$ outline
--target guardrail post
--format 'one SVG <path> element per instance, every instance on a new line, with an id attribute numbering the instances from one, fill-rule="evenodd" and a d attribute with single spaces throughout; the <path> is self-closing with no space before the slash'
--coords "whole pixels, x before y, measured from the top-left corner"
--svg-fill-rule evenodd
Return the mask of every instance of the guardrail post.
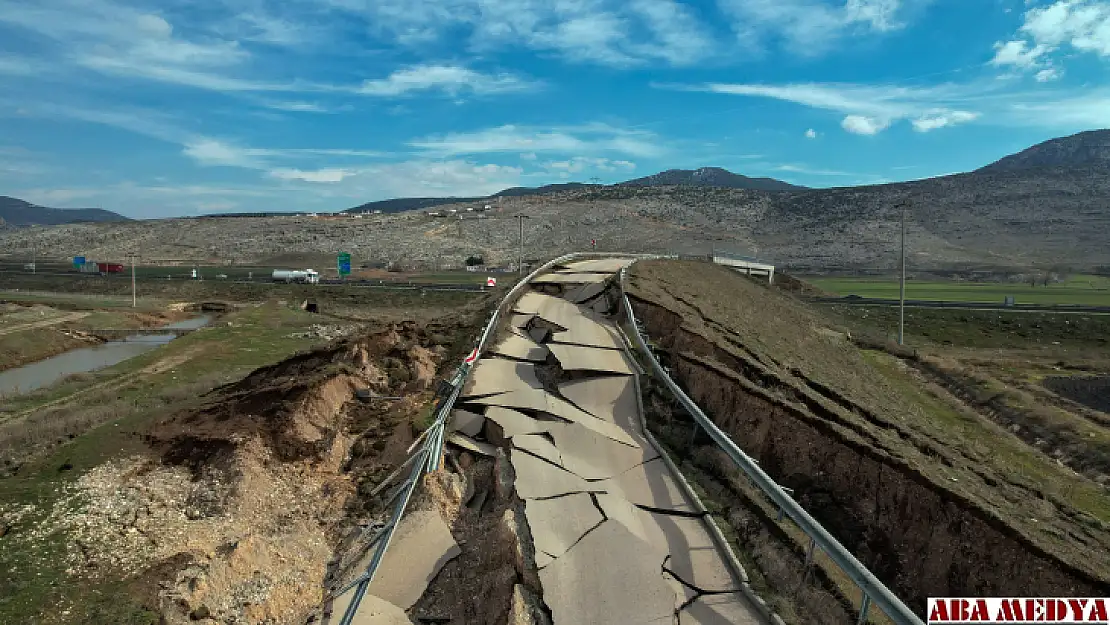
<path id="1" fill-rule="evenodd" d="M 861 609 L 857 621 L 857 625 L 862 625 L 867 622 L 867 616 L 871 603 L 870 597 L 866 592 L 861 589 L 862 595 Z"/>
<path id="2" fill-rule="evenodd" d="M 804 585 L 808 582 L 810 574 L 812 570 L 816 547 L 816 541 L 814 538 L 810 538 L 809 544 L 807 549 L 805 561 L 801 579 L 795 591 L 796 595 Z"/>

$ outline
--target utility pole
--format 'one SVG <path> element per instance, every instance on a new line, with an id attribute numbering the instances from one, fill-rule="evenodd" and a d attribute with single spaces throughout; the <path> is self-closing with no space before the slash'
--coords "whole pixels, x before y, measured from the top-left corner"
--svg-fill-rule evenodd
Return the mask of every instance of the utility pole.
<path id="1" fill-rule="evenodd" d="M 37 241 L 32 245 L 33 251 L 32 263 L 31 265 L 33 275 L 37 273 Z"/>
<path id="2" fill-rule="evenodd" d="M 523 272 L 524 233 L 524 228 L 523 224 L 525 219 L 530 217 L 521 213 L 516 216 L 519 222 L 519 237 L 520 235 L 519 243 L 518 266 L 518 273 L 522 274 Z"/>
<path id="3" fill-rule="evenodd" d="M 134 252 L 130 252 L 128 256 L 131 263 L 131 277 L 133 308 L 137 307 L 136 282 L 136 269 L 135 269 L 137 254 Z"/>
<path id="4" fill-rule="evenodd" d="M 898 342 L 899 345 L 904 345 L 904 315 L 905 293 L 906 265 L 906 251 L 905 247 L 906 227 L 906 215 L 909 204 L 909 200 L 901 201 L 896 207 L 901 207 L 901 262 L 900 291 L 899 321 Z"/>

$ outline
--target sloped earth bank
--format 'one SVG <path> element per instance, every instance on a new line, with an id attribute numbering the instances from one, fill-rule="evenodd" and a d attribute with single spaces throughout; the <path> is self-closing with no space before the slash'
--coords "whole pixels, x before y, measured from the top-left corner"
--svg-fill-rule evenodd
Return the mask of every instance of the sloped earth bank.
<path id="1" fill-rule="evenodd" d="M 630 293 L 637 316 L 664 355 L 665 364 L 695 402 L 779 483 L 794 490 L 795 498 L 914 610 L 923 615 L 928 596 L 1104 596 L 1110 589 L 1110 497 L 1104 488 L 1065 469 L 995 425 L 968 414 L 951 423 L 909 401 L 906 394 L 882 377 L 847 339 L 825 328 L 821 318 L 793 299 L 708 263 L 640 262 L 632 271 Z M 724 505 L 739 506 L 745 499 L 736 470 L 702 461 L 698 466 L 713 479 L 702 481 L 701 487 L 736 496 Z M 742 537 L 753 532 L 745 517 L 767 515 L 750 506 L 731 515 L 734 532 Z M 777 574 L 764 570 L 770 582 Z"/>
<path id="2" fill-rule="evenodd" d="M 202 408 L 167 416 L 144 435 L 152 454 L 112 462 L 95 468 L 76 482 L 72 493 L 57 506 L 50 522 L 75 536 L 67 557 L 74 579 L 123 578 L 166 623 L 304 623 L 322 601 L 325 576 L 337 542 L 350 528 L 380 515 L 381 502 L 365 494 L 401 460 L 430 404 L 437 370 L 456 334 L 471 336 L 474 328 L 461 323 L 437 326 L 401 323 L 266 367 L 233 384 L 217 389 Z M 368 389 L 375 395 L 404 397 L 395 401 L 355 399 L 359 389 Z"/>

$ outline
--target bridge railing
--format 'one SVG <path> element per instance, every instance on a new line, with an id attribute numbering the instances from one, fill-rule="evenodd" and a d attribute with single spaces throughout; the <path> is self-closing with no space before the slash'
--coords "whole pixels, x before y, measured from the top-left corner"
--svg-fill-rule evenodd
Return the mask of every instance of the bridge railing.
<path id="1" fill-rule="evenodd" d="M 814 563 L 817 549 L 821 550 L 861 590 L 861 604 L 857 623 L 865 624 L 872 603 L 898 625 L 922 625 L 922 620 L 911 610 L 811 516 L 750 457 L 701 410 L 670 377 L 644 339 L 625 289 L 627 268 L 620 272 L 622 308 L 633 330 L 632 335 L 638 349 L 650 365 L 654 375 L 664 384 L 695 421 L 695 427 L 704 430 L 714 442 L 763 494 L 779 508 L 779 517 L 787 516 L 793 520 L 809 539 L 805 565 L 806 574 Z"/>

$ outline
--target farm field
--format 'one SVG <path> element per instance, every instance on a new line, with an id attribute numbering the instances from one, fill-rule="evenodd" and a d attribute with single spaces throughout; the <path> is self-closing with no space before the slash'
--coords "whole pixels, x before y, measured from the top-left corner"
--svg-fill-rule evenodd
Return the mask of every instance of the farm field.
<path id="1" fill-rule="evenodd" d="M 906 299 L 964 302 L 979 302 L 1002 303 L 1007 296 L 1013 296 L 1016 304 L 1041 304 L 1110 306 L 1110 279 L 1102 276 L 1083 276 L 1072 276 L 1061 283 L 1051 283 L 1047 286 L 1013 283 L 993 283 L 942 281 L 926 281 L 906 280 Z M 899 282 L 897 278 L 827 277 L 809 277 L 804 280 L 821 289 L 836 295 L 845 296 L 853 295 L 869 298 L 898 299 L 899 295 Z"/>

